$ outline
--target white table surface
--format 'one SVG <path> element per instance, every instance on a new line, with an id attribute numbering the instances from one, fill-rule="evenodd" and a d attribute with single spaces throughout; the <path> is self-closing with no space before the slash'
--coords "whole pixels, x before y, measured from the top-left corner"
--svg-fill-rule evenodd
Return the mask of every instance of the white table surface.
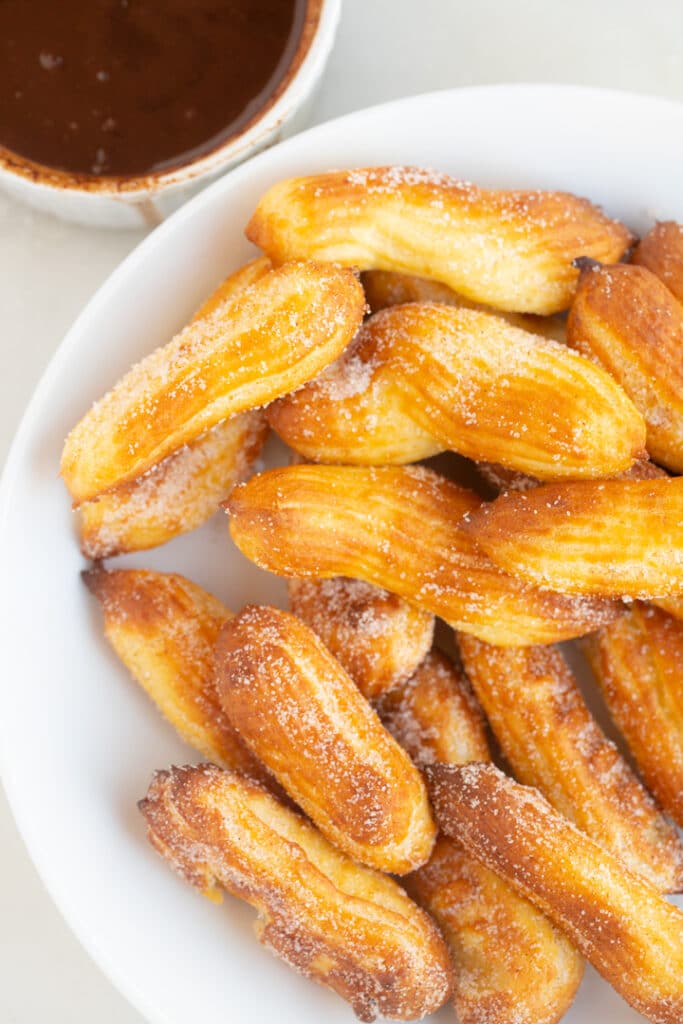
<path id="1" fill-rule="evenodd" d="M 683 99 L 683 4 L 678 0 L 570 0 L 345 0 L 339 35 L 314 111 L 314 123 L 381 101 L 433 89 L 505 81 L 571 82 L 628 89 Z M 143 235 L 78 228 L 34 213 L 0 195 L 0 303 L 5 370 L 0 379 L 0 461 L 4 459 L 22 411 L 38 379 L 65 331 L 91 294 Z M 142 1024 L 142 1018 L 118 994 L 84 952 L 61 919 L 31 865 L 0 790 L 0 1023 L 5 1024 L 93 1024 Z M 444 131 L 457 131 L 457 125 L 444 125 Z M 17 685 L 31 685 L 31 680 L 17 680 Z"/>

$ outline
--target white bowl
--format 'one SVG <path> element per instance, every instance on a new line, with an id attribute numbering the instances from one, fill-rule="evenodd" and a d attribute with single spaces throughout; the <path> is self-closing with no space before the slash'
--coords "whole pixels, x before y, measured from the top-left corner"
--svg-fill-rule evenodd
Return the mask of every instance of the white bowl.
<path id="1" fill-rule="evenodd" d="M 331 51 L 340 17 L 341 0 L 311 0 L 310 10 L 317 21 L 301 61 L 274 104 L 268 107 L 244 130 L 207 154 L 172 170 L 135 179 L 88 179 L 80 183 L 66 173 L 43 170 L 17 159 L 4 157 L 0 147 L 0 188 L 22 202 L 63 219 L 97 227 L 128 228 L 157 225 L 202 187 L 218 176 L 254 154 L 302 129 L 307 123 L 313 98 Z"/>
<path id="2" fill-rule="evenodd" d="M 333 994 L 299 977 L 259 947 L 251 935 L 252 910 L 229 898 L 221 909 L 209 903 L 174 876 L 148 846 L 136 805 L 156 768 L 196 760 L 126 674 L 102 638 L 100 615 L 78 577 L 84 564 L 76 543 L 67 494 L 57 475 L 62 438 L 87 408 L 133 361 L 171 337 L 222 275 L 252 254 L 241 231 L 261 192 L 281 177 L 335 167 L 393 162 L 429 165 L 488 185 L 566 188 L 590 197 L 640 231 L 658 217 L 683 218 L 679 171 L 683 163 L 683 107 L 657 99 L 566 87 L 514 86 L 462 90 L 413 98 L 358 113 L 319 127 L 261 155 L 207 189 L 159 228 L 121 265 L 80 316 L 41 381 L 14 442 L 0 490 L 0 559 L 4 582 L 0 595 L 3 659 L 0 734 L 5 786 L 28 849 L 54 900 L 92 957 L 139 1010 L 155 1024 L 184 1024 L 196 1018 L 257 1024 L 351 1024 L 351 1010 Z M 219 515 L 200 530 L 153 552 L 125 559 L 124 563 L 183 572 L 237 609 L 248 601 L 283 601 L 284 586 L 246 561 L 231 543 L 225 518 Z M 573 1024 L 627 1024 L 641 1019 L 590 971 L 565 1022 Z M 438 1018 L 453 1020 L 448 1008 Z"/>

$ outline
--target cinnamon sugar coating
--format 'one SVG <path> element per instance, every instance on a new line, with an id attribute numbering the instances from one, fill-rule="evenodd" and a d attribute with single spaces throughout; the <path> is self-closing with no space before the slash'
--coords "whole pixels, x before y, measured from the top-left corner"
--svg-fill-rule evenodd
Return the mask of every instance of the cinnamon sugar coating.
<path id="1" fill-rule="evenodd" d="M 163 544 L 178 535 L 196 528 L 212 516 L 235 484 L 244 477 L 261 450 L 268 431 L 263 411 L 255 410 L 242 413 L 218 423 L 211 429 L 154 465 L 141 476 L 117 486 L 93 501 L 83 503 L 80 507 L 81 548 L 86 557 L 97 560 L 126 552 L 142 550 Z M 213 313 L 221 304 L 261 278 L 272 268 L 265 256 L 253 260 L 227 277 L 206 301 L 194 317 L 192 323 Z"/>
<path id="2" fill-rule="evenodd" d="M 410 604 L 396 595 L 362 581 L 343 577 L 335 577 L 328 579 L 289 579 L 288 584 L 290 610 L 312 629 L 347 672 L 367 699 L 374 699 L 410 677 L 430 650 L 434 631 L 434 616 Z"/>
<path id="3" fill-rule="evenodd" d="M 436 920 L 448 944 L 454 968 L 453 1004 L 460 1024 L 556 1024 L 568 1009 L 583 974 L 583 961 L 571 945 L 540 912 L 502 880 L 470 856 L 456 840 L 441 835 L 427 864 L 405 879 L 408 891 Z M 384 695 L 376 705 L 383 723 L 420 766 L 437 762 L 456 763 L 490 759 L 483 715 L 462 672 L 440 652 L 432 651 L 410 680 Z"/>
<path id="4" fill-rule="evenodd" d="M 630 1005 L 654 1024 L 678 1024 L 683 1017 L 683 912 L 667 902 L 650 882 L 626 868 L 613 854 L 601 847 L 556 811 L 536 790 L 516 784 L 491 764 L 470 764 L 465 766 L 433 765 L 425 769 L 432 801 L 441 829 L 461 842 L 466 850 L 538 906 L 571 939 L 590 962 Z"/>
<path id="5" fill-rule="evenodd" d="M 207 895 L 220 900 L 222 889 L 250 903 L 259 913 L 255 928 L 259 941 L 298 972 L 330 988 L 350 1003 L 360 1020 L 372 1022 L 377 1015 L 396 1020 L 417 1020 L 439 1008 L 450 994 L 451 970 L 445 945 L 430 918 L 414 904 L 396 882 L 349 859 L 326 841 L 305 819 L 277 801 L 259 785 L 234 772 L 224 772 L 211 764 L 158 772 L 139 807 L 146 820 L 150 842 L 180 875 Z"/>
<path id="6" fill-rule="evenodd" d="M 421 776 L 401 747 L 382 726 L 375 712 L 337 661 L 303 622 L 286 612 L 271 607 L 249 606 L 222 627 L 215 649 L 216 685 L 224 712 L 257 757 L 264 763 L 328 839 L 351 857 L 379 869 L 402 875 L 428 860 L 436 833 Z"/>
<path id="7" fill-rule="evenodd" d="M 433 762 L 463 763 L 488 759 L 490 755 L 483 714 L 467 680 L 454 663 L 437 649 L 432 649 L 411 677 L 375 701 L 375 706 L 384 725 L 409 754 L 413 761 L 420 767 Z"/>
<path id="8" fill-rule="evenodd" d="M 61 472 L 76 503 L 88 500 L 141 474 L 224 419 L 269 402 L 308 381 L 340 355 L 359 327 L 365 305 L 361 285 L 351 270 L 318 263 L 291 263 L 269 272 L 190 325 L 167 344 L 134 366 L 105 397 L 95 404 L 71 432 L 63 449 Z"/>
<path id="9" fill-rule="evenodd" d="M 506 759 L 520 783 L 537 787 L 555 808 L 634 871 L 646 877 L 663 892 L 679 892 L 683 887 L 683 845 L 671 823 L 667 820 L 614 745 L 608 740 L 586 706 L 576 681 L 558 648 L 549 647 L 506 649 L 487 644 L 462 634 L 458 642 L 465 670 Z"/>
<path id="10" fill-rule="evenodd" d="M 89 559 L 99 560 L 127 552 L 144 550 L 166 543 L 174 537 L 199 527 L 217 511 L 236 483 L 244 478 L 260 453 L 268 432 L 267 422 L 262 411 L 257 410 L 242 413 L 219 423 L 208 432 L 156 464 L 143 475 L 79 506 L 82 553 Z"/>
<path id="11" fill-rule="evenodd" d="M 557 1024 L 570 1007 L 583 975 L 584 961 L 573 945 L 549 919 L 506 881 L 481 863 L 455 839 L 441 834 L 428 864 L 406 879 L 408 892 L 437 922 L 449 948 L 455 972 L 453 1003 L 459 1024 Z"/>
<path id="12" fill-rule="evenodd" d="M 583 255 L 608 262 L 620 259 L 632 240 L 631 232 L 584 199 L 560 192 L 486 190 L 435 171 L 396 166 L 336 171 L 278 182 L 261 198 L 246 230 L 247 237 L 262 248 L 276 264 L 295 257 L 325 259 L 361 268 L 388 270 L 435 279 L 471 300 L 505 310 L 549 315 L 569 307 L 578 276 L 572 260 Z"/>

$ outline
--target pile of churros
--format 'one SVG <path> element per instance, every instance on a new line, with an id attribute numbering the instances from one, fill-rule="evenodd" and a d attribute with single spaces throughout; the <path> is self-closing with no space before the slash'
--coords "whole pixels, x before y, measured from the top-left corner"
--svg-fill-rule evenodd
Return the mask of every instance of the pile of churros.
<path id="1" fill-rule="evenodd" d="M 82 551 L 94 563 L 83 578 L 103 610 L 105 635 L 127 668 L 203 762 L 158 771 L 140 805 L 150 843 L 183 878 L 213 900 L 228 892 L 256 908 L 258 940 L 293 967 L 346 999 L 360 1019 L 417 1020 L 451 1000 L 460 1024 L 555 1024 L 571 1006 L 587 959 L 630 1005 L 655 1024 L 683 1021 L 683 913 L 664 898 L 683 886 L 683 642 L 683 296 L 683 226 L 662 222 L 641 241 L 586 200 L 561 192 L 485 190 L 427 170 L 383 167 L 331 172 L 277 183 L 262 197 L 247 226 L 246 235 L 264 253 L 225 280 L 181 333 L 137 364 L 77 424 L 65 442 L 61 470 L 79 517 Z M 232 542 L 256 565 L 289 581 L 289 611 L 251 604 L 233 610 L 179 574 L 104 566 L 105 558 L 150 548 L 201 525 L 222 506 L 229 513 Z M 602 732 L 571 667 L 585 655 L 629 758 Z M 288 465 L 253 473 L 269 430 L 293 451 Z M 450 658 L 433 643 L 437 617 L 455 631 Z M 578 639 L 570 659 L 557 642 Z"/>

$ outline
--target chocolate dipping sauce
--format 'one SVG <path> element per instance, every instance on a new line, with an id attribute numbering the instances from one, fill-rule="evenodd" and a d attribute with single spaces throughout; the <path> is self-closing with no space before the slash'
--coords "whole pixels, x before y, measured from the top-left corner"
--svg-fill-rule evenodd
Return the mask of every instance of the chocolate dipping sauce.
<path id="1" fill-rule="evenodd" d="M 214 149 L 247 126 L 277 93 L 297 52 L 306 16 L 307 0 L 0 0 L 0 147 L 40 165 L 84 176 L 138 176 L 172 169 Z"/>

